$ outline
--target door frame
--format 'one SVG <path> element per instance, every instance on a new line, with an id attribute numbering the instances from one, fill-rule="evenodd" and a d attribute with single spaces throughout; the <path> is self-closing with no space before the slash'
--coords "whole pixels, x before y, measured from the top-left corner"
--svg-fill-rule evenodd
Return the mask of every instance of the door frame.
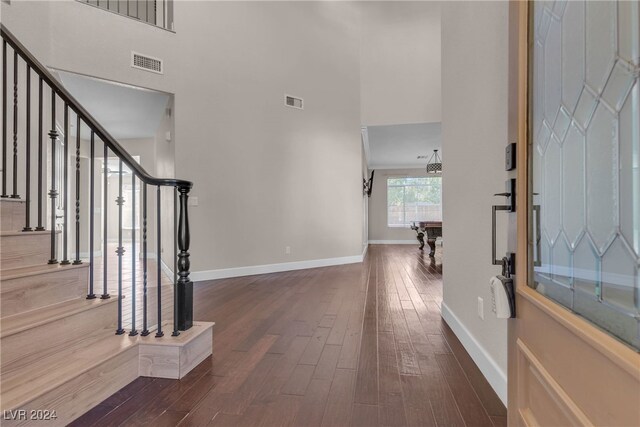
<path id="1" fill-rule="evenodd" d="M 532 204 L 530 193 L 531 172 L 529 162 L 529 53 L 530 1 L 511 0 L 517 9 L 518 41 L 518 123 L 516 213 L 517 222 L 516 289 L 516 308 L 527 304 L 534 307 L 570 333 L 598 352 L 640 384 L 640 355 L 635 351 L 586 320 L 537 292 L 528 285 L 529 269 L 533 259 L 529 249 L 530 208 Z M 509 425 L 527 425 L 525 417 L 518 409 L 518 354 L 528 351 L 519 338 L 525 321 L 519 317 L 509 323 L 508 351 L 509 355 L 508 378 Z M 551 377 L 546 379 L 551 388 L 550 392 L 565 402 L 570 413 L 568 416 L 579 424 L 588 425 L 592 423 L 579 407 L 554 379 Z M 541 372 L 537 373 L 543 376 L 548 374 L 540 364 Z M 529 354 L 530 357 L 536 358 L 534 354 Z"/>

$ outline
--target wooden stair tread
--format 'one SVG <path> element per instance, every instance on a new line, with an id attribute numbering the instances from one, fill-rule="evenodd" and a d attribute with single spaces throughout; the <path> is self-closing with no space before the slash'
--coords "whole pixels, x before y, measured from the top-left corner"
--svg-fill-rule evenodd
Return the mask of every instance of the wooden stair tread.
<path id="1" fill-rule="evenodd" d="M 26 365 L 18 363 L 14 363 L 2 367 L 2 374 L 0 378 L 0 388 L 2 392 L 1 410 L 5 410 L 20 407 L 29 402 L 94 368 L 136 345 L 142 344 L 182 346 L 186 345 L 194 339 L 203 331 L 208 330 L 214 326 L 214 322 L 195 322 L 192 328 L 187 331 L 182 331 L 178 337 L 172 337 L 170 331 L 172 324 L 168 321 L 163 323 L 164 337 L 156 338 L 153 332 L 147 337 L 138 336 L 120 335 L 115 335 L 114 330 L 109 328 L 96 331 L 90 336 L 76 341 L 72 344 L 54 353 L 50 353 L 34 362 Z"/>
<path id="2" fill-rule="evenodd" d="M 88 268 L 89 266 L 88 262 L 84 262 L 81 264 L 75 265 L 71 264 L 67 265 L 53 264 L 48 264 L 36 265 L 0 270 L 0 277 L 2 280 L 6 280 L 37 275 L 73 269 L 84 268 Z M 1 288 L 0 292 L 2 292 Z"/>
<path id="3" fill-rule="evenodd" d="M 4 367 L 0 381 L 0 387 L 2 391 L 2 410 L 19 407 L 32 400 L 99 365 L 137 344 L 137 337 L 131 337 L 127 334 L 115 335 L 114 330 L 110 328 L 100 330 L 85 339 L 79 340 L 55 353 L 42 358 L 33 363 L 12 369 L 11 365 Z"/>
<path id="4" fill-rule="evenodd" d="M 0 231 L 0 237 L 15 236 L 25 236 L 44 235 L 51 234 L 51 230 L 45 230 L 43 231 L 27 231 L 29 232 L 21 231 Z M 56 230 L 56 234 L 58 234 L 62 232 L 60 230 Z"/>
<path id="5" fill-rule="evenodd" d="M 110 298 L 103 300 L 98 298 L 92 299 L 78 298 L 47 306 L 26 312 L 6 317 L 0 319 L 0 338 L 6 337 L 68 316 L 88 310 L 103 304 L 111 304 L 117 302 L 118 298 L 115 295 Z"/>

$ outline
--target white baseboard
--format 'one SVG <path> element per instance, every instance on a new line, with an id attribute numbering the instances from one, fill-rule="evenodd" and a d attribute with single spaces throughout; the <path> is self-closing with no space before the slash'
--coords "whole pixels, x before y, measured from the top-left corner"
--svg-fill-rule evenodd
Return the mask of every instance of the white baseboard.
<path id="1" fill-rule="evenodd" d="M 416 239 L 412 239 L 410 240 L 369 240 L 368 244 L 411 244 L 418 245 L 419 243 Z"/>
<path id="2" fill-rule="evenodd" d="M 505 406 L 507 406 L 507 375 L 498 365 L 485 349 L 473 336 L 460 320 L 449 308 L 443 301 L 441 307 L 441 312 L 443 318 L 456 335 L 464 347 L 494 390 Z"/>
<path id="3" fill-rule="evenodd" d="M 283 263 L 263 265 L 250 266 L 222 269 L 191 272 L 190 279 L 195 282 L 199 281 L 220 279 L 227 278 L 272 273 L 338 265 L 350 264 L 362 262 L 363 255 L 311 260 Z"/>
<path id="4" fill-rule="evenodd" d="M 366 259 L 365 258 L 368 250 L 368 244 L 367 244 L 363 246 L 362 260 Z"/>

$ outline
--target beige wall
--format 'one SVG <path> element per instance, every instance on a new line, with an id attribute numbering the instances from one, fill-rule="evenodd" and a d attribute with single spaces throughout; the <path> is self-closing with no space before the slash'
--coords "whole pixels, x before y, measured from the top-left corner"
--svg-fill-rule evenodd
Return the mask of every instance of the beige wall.
<path id="1" fill-rule="evenodd" d="M 392 177 L 423 177 L 427 175 L 424 169 L 380 169 L 375 171 L 374 178 L 374 183 L 372 195 L 369 201 L 369 241 L 405 241 L 408 243 L 417 243 L 415 232 L 409 228 L 387 227 L 387 178 Z"/>
<path id="2" fill-rule="evenodd" d="M 360 2 L 358 8 L 361 14 L 361 84 L 362 125 L 378 125 L 439 122 L 441 118 L 441 77 L 440 2 L 431 1 L 401 2 L 395 1 L 375 2 Z"/>
<path id="3" fill-rule="evenodd" d="M 508 2 L 451 2 L 443 6 L 442 31 L 443 73 L 442 77 L 443 109 L 443 151 L 447 152 L 443 172 L 443 236 L 446 243 L 443 252 L 443 314 L 483 372 L 501 397 L 506 400 L 507 344 L 507 321 L 497 319 L 491 311 L 491 301 L 488 283 L 490 276 L 501 273 L 499 268 L 491 265 L 491 205 L 505 202 L 503 198 L 492 197 L 493 193 L 503 192 L 508 175 L 504 168 L 504 149 L 509 141 L 508 76 L 509 47 Z M 502 214 L 498 226 L 498 254 L 504 254 L 506 247 L 506 214 Z M 484 299 L 484 321 L 478 315 L 478 296 Z"/>
<path id="4" fill-rule="evenodd" d="M 192 195 L 199 198 L 199 206 L 190 208 L 192 271 L 237 267 L 339 257 L 353 257 L 362 254 L 363 208 L 361 185 L 359 35 L 357 14 L 352 4 L 328 2 L 175 2 L 175 34 L 72 1 L 58 2 L 12 2 L 10 6 L 2 3 L 3 21 L 47 66 L 169 92 L 175 94 L 175 176 L 196 182 Z M 165 59 L 165 75 L 158 75 L 132 69 L 129 65 L 131 50 Z M 283 107 L 284 93 L 302 96 L 306 102 L 303 112 Z M 285 246 L 291 247 L 291 254 L 285 254 Z M 33 21 L 44 22 L 34 29 Z"/>

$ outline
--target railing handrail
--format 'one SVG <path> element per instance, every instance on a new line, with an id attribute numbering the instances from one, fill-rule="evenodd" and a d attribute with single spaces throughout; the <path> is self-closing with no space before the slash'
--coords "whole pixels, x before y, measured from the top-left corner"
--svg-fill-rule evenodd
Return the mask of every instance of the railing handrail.
<path id="1" fill-rule="evenodd" d="M 70 93 L 53 75 L 49 70 L 32 55 L 2 23 L 0 23 L 0 32 L 3 39 L 17 51 L 23 59 L 56 93 L 60 98 L 68 104 L 70 108 L 78 114 L 82 119 L 92 130 L 108 147 L 112 152 L 128 166 L 139 179 L 149 185 L 162 186 L 166 186 L 191 189 L 194 184 L 190 181 L 172 178 L 157 178 L 150 175 L 100 124 Z"/>

